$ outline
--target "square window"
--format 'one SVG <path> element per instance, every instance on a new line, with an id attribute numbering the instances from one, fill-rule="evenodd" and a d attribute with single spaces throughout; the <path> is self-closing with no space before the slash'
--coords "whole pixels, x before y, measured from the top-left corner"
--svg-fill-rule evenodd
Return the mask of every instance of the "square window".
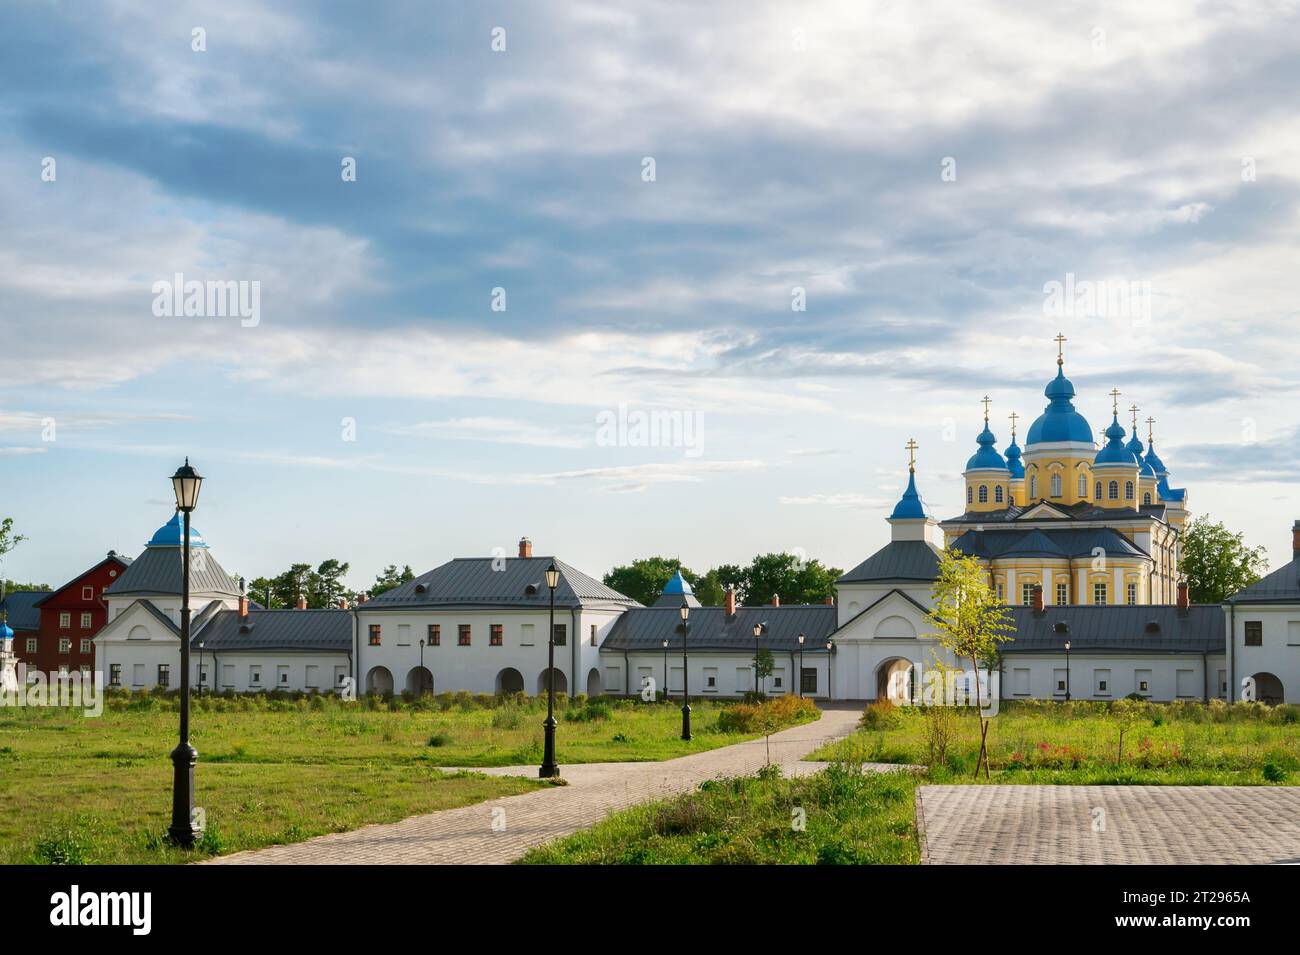
<path id="1" fill-rule="evenodd" d="M 1137 605 L 1137 587 L 1136 583 L 1129 583 L 1127 586 L 1127 601 L 1128 605 Z"/>
<path id="2" fill-rule="evenodd" d="M 458 646 L 470 646 L 472 639 L 471 624 L 462 624 L 458 626 Z"/>
<path id="3" fill-rule="evenodd" d="M 503 646 L 503 625 L 499 624 L 490 624 L 489 646 L 497 647 Z"/>
<path id="4" fill-rule="evenodd" d="M 80 640 L 80 653 L 85 654 L 92 652 L 91 639 L 84 638 Z"/>
<path id="5" fill-rule="evenodd" d="M 1245 646 L 1262 646 L 1262 621 L 1246 621 L 1244 625 Z"/>
<path id="6" fill-rule="evenodd" d="M 801 690 L 805 693 L 817 693 L 817 670 L 814 668 L 803 668 L 801 671 Z"/>
<path id="7" fill-rule="evenodd" d="M 66 638 L 60 638 L 58 646 L 59 653 L 64 654 L 70 653 L 71 645 L 71 640 Z"/>
<path id="8" fill-rule="evenodd" d="M 440 624 L 429 624 L 427 630 L 427 645 L 432 646 L 440 646 L 441 630 Z"/>
<path id="9" fill-rule="evenodd" d="M 70 612 L 60 612 L 59 617 L 59 627 L 64 629 L 71 627 L 71 616 Z"/>
<path id="10" fill-rule="evenodd" d="M 93 600 L 94 596 L 93 587 L 82 587 L 82 600 Z"/>
<path id="11" fill-rule="evenodd" d="M 110 664 L 110 686 L 120 686 L 121 682 L 122 664 Z"/>
<path id="12" fill-rule="evenodd" d="M 1068 585 L 1064 583 L 1058 583 L 1056 587 L 1056 601 L 1057 605 L 1066 605 L 1068 602 Z"/>
<path id="13" fill-rule="evenodd" d="M 88 612 L 82 612 L 80 619 L 80 629 L 90 629 L 92 626 L 92 614 Z"/>
<path id="14" fill-rule="evenodd" d="M 554 635 L 553 639 L 555 646 L 567 646 L 567 624 L 554 624 Z"/>
<path id="15" fill-rule="evenodd" d="M 170 684 L 170 668 L 169 664 L 158 664 L 158 675 L 157 682 L 160 687 L 168 687 Z"/>
<path id="16" fill-rule="evenodd" d="M 598 646 L 597 635 L 597 624 L 590 624 L 590 645 L 594 647 Z"/>
<path id="17" fill-rule="evenodd" d="M 1106 605 L 1107 601 L 1107 585 L 1103 583 L 1094 584 L 1094 605 Z"/>
<path id="18" fill-rule="evenodd" d="M 27 638 L 26 643 L 26 652 L 33 653 L 37 652 L 37 638 Z"/>
<path id="19" fill-rule="evenodd" d="M 381 645 L 381 624 L 372 624 L 368 626 L 369 642 L 369 646 L 377 646 Z"/>

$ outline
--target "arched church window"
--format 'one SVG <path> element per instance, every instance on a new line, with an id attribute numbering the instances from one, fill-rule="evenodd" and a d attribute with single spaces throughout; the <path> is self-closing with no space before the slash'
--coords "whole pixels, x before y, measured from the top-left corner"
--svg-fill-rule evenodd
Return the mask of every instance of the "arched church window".
<path id="1" fill-rule="evenodd" d="M 978 493 L 978 497 L 979 503 L 988 503 L 988 489 L 987 485 L 980 485 Z"/>
<path id="2" fill-rule="evenodd" d="M 1053 474 L 1051 477 L 1051 497 L 1060 497 L 1062 493 L 1062 480 L 1060 474 Z"/>
<path id="3" fill-rule="evenodd" d="M 1109 482 L 1108 489 L 1108 497 L 1112 500 L 1119 500 L 1119 486 L 1118 482 L 1113 480 Z"/>
<path id="4" fill-rule="evenodd" d="M 967 491 L 967 503 L 969 504 L 973 502 L 973 487 L 968 486 Z"/>
<path id="5" fill-rule="evenodd" d="M 1150 492 L 1145 492 L 1144 497 L 1144 505 L 1151 505 L 1152 501 Z"/>
<path id="6" fill-rule="evenodd" d="M 1003 487 L 999 485 L 994 488 L 994 497 L 995 503 L 1003 503 Z"/>
<path id="7" fill-rule="evenodd" d="M 1079 477 L 1079 489 L 1078 493 L 1080 498 L 1087 498 L 1087 476 L 1082 474 Z"/>
<path id="8" fill-rule="evenodd" d="M 1030 478 L 1030 493 L 1029 495 L 1031 499 L 1036 499 L 1038 495 L 1037 476 L 1035 475 Z"/>
<path id="9" fill-rule="evenodd" d="M 1102 482 L 1097 481 L 1095 485 L 1095 499 L 1099 501 L 1102 500 L 1103 494 L 1103 489 Z"/>
<path id="10" fill-rule="evenodd" d="M 1125 491 L 1125 500 L 1134 500 L 1134 483 L 1130 481 L 1126 482 Z"/>

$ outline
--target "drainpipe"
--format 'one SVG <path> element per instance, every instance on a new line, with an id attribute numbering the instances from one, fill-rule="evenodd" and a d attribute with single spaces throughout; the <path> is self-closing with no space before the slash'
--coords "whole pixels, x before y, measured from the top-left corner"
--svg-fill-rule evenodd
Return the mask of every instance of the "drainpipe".
<path id="1" fill-rule="evenodd" d="M 358 699 L 360 695 L 359 680 L 360 658 L 359 625 L 358 611 L 354 608 L 351 612 L 352 620 L 352 650 L 349 654 L 349 667 L 353 682 L 353 690 Z"/>
<path id="2" fill-rule="evenodd" d="M 1234 701 L 1235 689 L 1237 685 L 1235 675 L 1235 604 L 1229 604 L 1229 623 L 1226 647 L 1228 672 L 1227 701 L 1230 705 Z"/>
<path id="3" fill-rule="evenodd" d="M 1209 699 L 1208 657 L 1208 651 L 1202 650 L 1203 674 L 1203 703 L 1208 705 Z"/>
<path id="4" fill-rule="evenodd" d="M 796 655 L 795 651 L 790 651 L 791 673 L 796 675 L 795 679 L 799 681 L 793 685 L 798 693 L 801 686 L 802 675 L 801 672 L 796 673 L 796 664 L 795 659 Z"/>
<path id="5" fill-rule="evenodd" d="M 629 673 L 630 663 L 627 649 L 625 648 L 623 652 L 624 657 L 625 691 L 624 695 L 626 696 L 630 695 L 630 675 Z"/>
<path id="6" fill-rule="evenodd" d="M 579 607 L 571 608 L 571 667 L 574 673 L 569 685 L 570 689 L 569 696 L 571 700 L 577 695 L 576 677 L 579 665 L 579 645 L 581 637 L 579 629 Z M 585 683 L 583 688 L 585 693 Z"/>

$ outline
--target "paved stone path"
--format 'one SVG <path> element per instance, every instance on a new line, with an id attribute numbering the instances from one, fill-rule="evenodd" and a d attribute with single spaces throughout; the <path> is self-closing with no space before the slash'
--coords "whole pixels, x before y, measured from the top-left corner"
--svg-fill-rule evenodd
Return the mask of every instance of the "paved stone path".
<path id="1" fill-rule="evenodd" d="M 1300 787 L 1247 787 L 944 785 L 918 788 L 918 819 L 922 828 L 922 861 L 929 864 L 1251 864 L 1300 861 Z M 1093 828 L 1104 820 L 1104 832 Z"/>
<path id="2" fill-rule="evenodd" d="M 211 860 L 208 864 L 408 864 L 507 863 L 518 859 L 530 848 L 594 825 L 614 810 L 688 791 L 711 778 L 751 774 L 767 763 L 765 740 L 760 739 L 656 763 L 562 764 L 562 774 L 570 784 L 410 818 L 391 824 L 372 825 L 350 832 L 322 836 L 304 842 L 239 853 Z M 860 705 L 828 706 L 819 721 L 786 730 L 771 736 L 771 758 L 788 775 L 808 774 L 825 765 L 801 762 L 801 757 L 829 741 L 849 735 L 856 728 Z M 536 776 L 536 766 L 478 770 L 489 774 Z M 503 831 L 493 831 L 494 820 L 505 822 Z"/>

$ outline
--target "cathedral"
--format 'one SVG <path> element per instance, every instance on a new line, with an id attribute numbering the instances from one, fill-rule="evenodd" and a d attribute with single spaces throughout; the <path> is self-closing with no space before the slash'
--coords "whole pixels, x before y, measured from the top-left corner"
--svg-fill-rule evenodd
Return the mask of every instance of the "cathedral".
<path id="1" fill-rule="evenodd" d="M 1074 406 L 1075 390 L 1064 371 L 1063 336 L 1058 335 L 1057 373 L 1044 390 L 1049 403 L 1028 429 L 1023 450 L 1016 442 L 1016 413 L 1011 413 L 1011 442 L 1001 454 L 989 423 L 989 398 L 985 398 L 984 428 L 976 440 L 978 448 L 964 467 L 966 512 L 941 523 L 944 545 L 978 557 L 989 566 L 992 583 L 1001 598 L 1011 604 L 1032 605 L 1036 588 L 1041 588 L 1043 602 L 1054 605 L 1173 604 L 1178 596 L 1179 538 L 1187 517 L 1186 491 L 1169 486 L 1169 473 L 1154 447 L 1154 418 L 1147 417 L 1148 433 L 1146 447 L 1137 435 L 1138 405 L 1130 405 L 1132 433 L 1119 422 L 1119 390 L 1112 390 L 1112 423 L 1100 433 L 1104 442 L 1095 442 L 1091 425 Z"/>

